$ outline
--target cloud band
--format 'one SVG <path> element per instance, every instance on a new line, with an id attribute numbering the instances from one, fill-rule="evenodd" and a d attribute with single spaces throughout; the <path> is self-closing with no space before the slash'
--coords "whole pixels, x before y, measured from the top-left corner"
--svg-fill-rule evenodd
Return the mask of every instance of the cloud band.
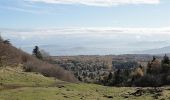
<path id="1" fill-rule="evenodd" d="M 131 4 L 159 4 L 160 2 L 160 0 L 30 0 L 28 1 L 35 2 L 41 2 L 51 4 L 80 4 L 90 6 L 99 6 L 108 7 L 116 5 L 120 5 Z"/>

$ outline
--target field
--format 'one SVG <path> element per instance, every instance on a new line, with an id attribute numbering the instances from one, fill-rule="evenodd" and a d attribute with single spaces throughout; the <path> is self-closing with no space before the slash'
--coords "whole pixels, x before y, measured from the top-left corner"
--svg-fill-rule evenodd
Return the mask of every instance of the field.
<path id="1" fill-rule="evenodd" d="M 0 71 L 0 100 L 82 100 L 125 100 L 123 99 L 130 100 L 136 100 L 134 99 L 142 100 L 146 99 L 147 100 L 155 100 L 153 99 L 165 100 L 170 99 L 170 92 L 169 87 L 153 88 L 147 88 L 119 87 L 108 87 L 94 84 L 76 83 L 70 83 L 57 80 L 53 78 L 48 78 L 36 73 L 26 73 L 21 71 L 23 70 L 18 70 L 18 68 L 13 68 L 7 67 L 9 68 L 1 68 Z"/>

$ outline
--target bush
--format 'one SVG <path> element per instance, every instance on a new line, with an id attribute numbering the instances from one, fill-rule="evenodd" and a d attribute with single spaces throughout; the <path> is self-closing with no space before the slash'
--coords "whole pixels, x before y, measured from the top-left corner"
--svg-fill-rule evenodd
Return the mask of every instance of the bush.
<path id="1" fill-rule="evenodd" d="M 34 64 L 31 62 L 27 62 L 25 63 L 23 68 L 25 72 L 31 72 L 35 70 L 34 68 L 36 68 Z"/>
<path id="2" fill-rule="evenodd" d="M 163 84 L 162 79 L 163 78 L 159 75 L 155 76 L 156 75 L 146 74 L 148 75 L 144 75 L 144 76 L 140 78 L 135 80 L 133 83 L 135 86 L 146 87 L 154 87 L 161 86 Z"/>
<path id="3" fill-rule="evenodd" d="M 52 65 L 46 62 L 40 61 L 34 58 L 35 59 L 28 62 L 24 63 L 24 70 L 27 72 L 38 72 L 42 74 L 47 77 L 54 77 L 61 80 L 66 81 L 72 82 L 76 82 L 77 80 L 72 73 L 69 72 L 58 66 Z"/>

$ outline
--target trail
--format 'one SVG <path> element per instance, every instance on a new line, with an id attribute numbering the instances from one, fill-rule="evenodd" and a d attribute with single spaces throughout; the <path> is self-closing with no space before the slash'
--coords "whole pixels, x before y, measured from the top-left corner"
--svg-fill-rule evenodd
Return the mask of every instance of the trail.
<path id="1" fill-rule="evenodd" d="M 42 88 L 47 87 L 56 87 L 61 88 L 65 87 L 66 84 L 70 84 L 67 82 L 59 82 L 49 85 L 40 85 L 30 86 L 26 85 L 12 84 L 0 84 L 1 87 L 2 85 L 2 88 L 0 88 L 0 91 L 9 90 L 23 88 L 33 88 L 33 87 L 37 88 L 42 87 Z"/>

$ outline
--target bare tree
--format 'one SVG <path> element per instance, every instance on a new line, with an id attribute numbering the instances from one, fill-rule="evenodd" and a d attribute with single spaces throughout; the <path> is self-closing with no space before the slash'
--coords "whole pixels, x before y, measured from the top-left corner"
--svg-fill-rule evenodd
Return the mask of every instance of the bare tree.
<path id="1" fill-rule="evenodd" d="M 50 56 L 49 52 L 46 51 L 42 49 L 40 51 L 42 55 L 43 58 L 49 58 Z"/>

